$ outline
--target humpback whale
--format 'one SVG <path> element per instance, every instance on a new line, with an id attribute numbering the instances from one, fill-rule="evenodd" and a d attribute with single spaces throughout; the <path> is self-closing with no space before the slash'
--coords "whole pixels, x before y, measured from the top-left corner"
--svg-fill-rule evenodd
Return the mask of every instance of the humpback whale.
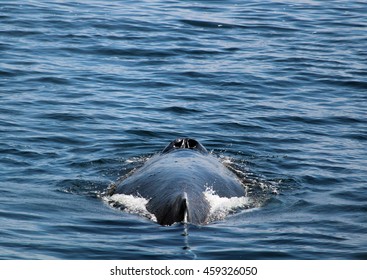
<path id="1" fill-rule="evenodd" d="M 227 168 L 200 143 L 196 140 L 191 138 L 178 138 L 166 146 L 163 151 L 149 159 L 143 166 L 135 171 L 129 176 L 117 182 L 109 192 L 109 195 L 120 194 L 144 198 L 147 200 L 146 208 L 150 213 L 154 215 L 158 223 L 162 225 L 171 225 L 177 222 L 185 222 L 198 225 L 208 224 L 209 220 L 209 215 L 211 206 L 205 194 L 208 189 L 220 197 L 226 198 L 241 197 L 246 197 L 245 189 L 241 182 L 235 174 Z"/>

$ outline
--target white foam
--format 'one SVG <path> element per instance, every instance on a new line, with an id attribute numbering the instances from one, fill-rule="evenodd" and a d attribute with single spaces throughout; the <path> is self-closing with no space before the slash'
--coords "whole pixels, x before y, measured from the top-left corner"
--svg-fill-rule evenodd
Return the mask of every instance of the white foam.
<path id="1" fill-rule="evenodd" d="M 210 206 L 210 210 L 209 221 L 220 220 L 224 219 L 227 215 L 234 212 L 239 209 L 243 208 L 247 208 L 250 203 L 250 199 L 247 197 L 230 197 L 232 198 L 222 197 L 218 196 L 211 188 L 207 188 L 204 194 Z"/>
<path id="2" fill-rule="evenodd" d="M 140 157 L 132 157 L 125 160 L 125 163 L 130 164 L 135 163 L 133 164 L 138 163 L 144 163 L 153 156 L 142 156 Z"/>
<path id="3" fill-rule="evenodd" d="M 231 157 L 227 156 L 225 156 L 221 155 L 219 158 L 220 161 L 225 165 L 230 165 L 234 163 L 233 159 Z"/>
<path id="4" fill-rule="evenodd" d="M 114 206 L 116 205 L 123 209 L 124 212 L 141 215 L 142 216 L 147 217 L 154 221 L 157 221 L 155 216 L 148 211 L 146 207 L 146 205 L 150 201 L 142 197 L 130 195 L 120 194 L 115 194 L 111 196 L 104 197 L 104 200 L 109 204 Z"/>

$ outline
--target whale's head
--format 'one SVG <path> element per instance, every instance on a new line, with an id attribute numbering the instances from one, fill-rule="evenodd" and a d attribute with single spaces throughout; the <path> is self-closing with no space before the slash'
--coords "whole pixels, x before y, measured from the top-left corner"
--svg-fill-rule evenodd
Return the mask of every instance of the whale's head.
<path id="1" fill-rule="evenodd" d="M 166 146 L 162 152 L 162 154 L 164 154 L 179 150 L 183 150 L 183 149 L 196 151 L 201 153 L 204 154 L 208 154 L 208 152 L 204 146 L 196 140 L 191 138 L 177 138 L 168 145 Z"/>

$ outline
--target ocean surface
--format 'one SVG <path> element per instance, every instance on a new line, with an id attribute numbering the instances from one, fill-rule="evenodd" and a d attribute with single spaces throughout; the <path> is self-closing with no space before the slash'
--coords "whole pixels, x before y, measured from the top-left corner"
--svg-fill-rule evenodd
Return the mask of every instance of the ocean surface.
<path id="1" fill-rule="evenodd" d="M 114 1 L 91 0 L 77 1 L 0 1 L 0 259 L 367 259 L 367 1 L 257 1 L 253 0 L 203 1 L 154 0 Z M 229 213 L 207 225 L 199 226 L 179 224 L 163 227 L 145 216 L 111 207 L 104 194 L 109 185 L 143 164 L 177 137 L 194 137 L 237 175 L 249 190 L 249 198 L 257 202 L 253 207 Z"/>

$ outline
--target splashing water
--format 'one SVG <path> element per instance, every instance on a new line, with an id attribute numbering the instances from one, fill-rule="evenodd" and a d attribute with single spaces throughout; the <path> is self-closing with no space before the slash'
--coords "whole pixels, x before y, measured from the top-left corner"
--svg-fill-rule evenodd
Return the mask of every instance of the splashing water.
<path id="1" fill-rule="evenodd" d="M 142 197 L 139 197 L 131 195 L 119 194 L 115 194 L 111 196 L 107 196 L 103 197 L 103 200 L 113 207 L 116 208 L 123 210 L 125 212 L 133 214 L 137 214 L 150 219 L 155 222 L 157 221 L 155 215 L 154 215 L 147 210 L 146 205 L 150 201 Z"/>
<path id="2" fill-rule="evenodd" d="M 209 186 L 204 193 L 206 199 L 209 203 L 210 207 L 209 222 L 224 219 L 228 215 L 237 211 L 240 209 L 248 208 L 250 204 L 251 199 L 247 197 L 233 197 L 229 198 L 225 197 L 219 197 Z"/>

